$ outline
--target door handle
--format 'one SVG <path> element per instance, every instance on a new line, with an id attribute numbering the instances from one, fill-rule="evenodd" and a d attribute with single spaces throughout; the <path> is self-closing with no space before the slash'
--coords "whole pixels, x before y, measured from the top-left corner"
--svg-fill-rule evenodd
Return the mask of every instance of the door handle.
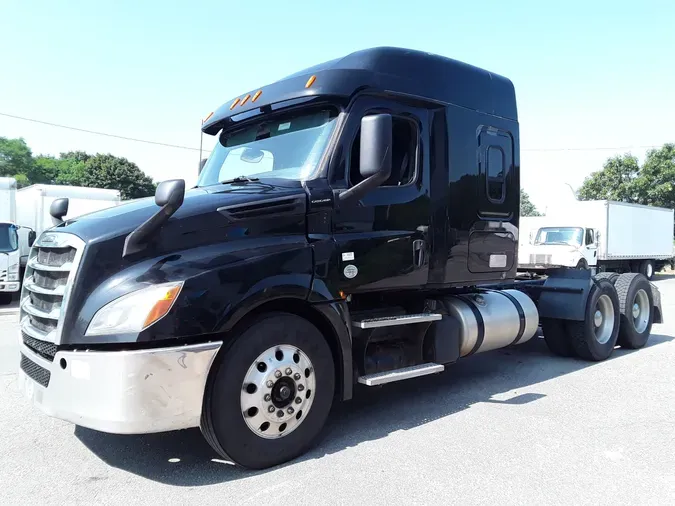
<path id="1" fill-rule="evenodd" d="M 426 247 L 426 240 L 418 239 L 413 241 L 412 245 L 413 251 L 413 265 L 417 268 L 421 267 L 424 263 L 425 259 Z"/>

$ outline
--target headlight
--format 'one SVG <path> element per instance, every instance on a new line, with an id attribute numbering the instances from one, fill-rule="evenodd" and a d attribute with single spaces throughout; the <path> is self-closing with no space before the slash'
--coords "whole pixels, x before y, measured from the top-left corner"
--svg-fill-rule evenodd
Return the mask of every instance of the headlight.
<path id="1" fill-rule="evenodd" d="M 8 281 L 19 281 L 19 264 L 18 262 L 15 264 L 13 264 L 8 267 Z"/>
<path id="2" fill-rule="evenodd" d="M 176 300 L 183 286 L 183 282 L 175 282 L 150 286 L 123 296 L 110 302 L 97 311 L 89 325 L 86 332 L 86 336 L 104 335 L 116 333 L 138 333 L 152 325 L 166 315 Z"/>

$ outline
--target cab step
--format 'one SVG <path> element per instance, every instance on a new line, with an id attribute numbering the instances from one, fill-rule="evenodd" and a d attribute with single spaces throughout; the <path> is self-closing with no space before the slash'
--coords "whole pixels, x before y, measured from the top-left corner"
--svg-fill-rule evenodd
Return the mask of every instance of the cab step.
<path id="1" fill-rule="evenodd" d="M 444 371 L 444 365 L 433 363 L 426 363 L 413 366 L 362 376 L 358 377 L 358 382 L 367 386 L 376 386 L 384 384 L 437 373 Z"/>
<path id="2" fill-rule="evenodd" d="M 390 316 L 353 321 L 353 326 L 363 329 L 377 328 L 413 324 L 442 320 L 442 315 L 437 313 L 421 313 L 419 314 L 413 314 L 394 316 Z"/>

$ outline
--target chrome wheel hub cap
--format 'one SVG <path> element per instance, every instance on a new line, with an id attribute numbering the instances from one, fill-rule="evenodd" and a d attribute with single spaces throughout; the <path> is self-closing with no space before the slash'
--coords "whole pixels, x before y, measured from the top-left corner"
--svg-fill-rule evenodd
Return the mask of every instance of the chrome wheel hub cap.
<path id="1" fill-rule="evenodd" d="M 636 292 L 632 310 L 633 322 L 636 331 L 641 334 L 646 330 L 649 324 L 650 310 L 651 310 L 647 293 L 642 288 Z"/>
<path id="2" fill-rule="evenodd" d="M 607 295 L 602 294 L 598 299 L 594 315 L 595 337 L 599 344 L 606 344 L 610 339 L 614 330 L 615 317 L 616 317 L 611 298 Z"/>
<path id="3" fill-rule="evenodd" d="M 299 426 L 306 417 L 312 405 L 316 382 L 313 366 L 307 355 L 295 346 L 281 345 L 270 348 L 258 356 L 246 373 L 242 386 L 240 399 L 243 418 L 251 431 L 262 438 L 271 439 L 283 437 L 289 434 Z"/>

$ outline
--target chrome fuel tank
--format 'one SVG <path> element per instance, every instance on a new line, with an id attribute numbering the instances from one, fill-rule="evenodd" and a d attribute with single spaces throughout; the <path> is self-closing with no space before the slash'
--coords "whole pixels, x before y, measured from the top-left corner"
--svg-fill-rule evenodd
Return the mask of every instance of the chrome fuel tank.
<path id="1" fill-rule="evenodd" d="M 460 328 L 460 357 L 526 342 L 534 336 L 537 330 L 539 322 L 538 311 L 533 301 L 523 292 L 516 290 L 486 290 L 475 293 L 452 296 L 445 298 L 441 301 L 449 316 L 457 320 Z"/>

